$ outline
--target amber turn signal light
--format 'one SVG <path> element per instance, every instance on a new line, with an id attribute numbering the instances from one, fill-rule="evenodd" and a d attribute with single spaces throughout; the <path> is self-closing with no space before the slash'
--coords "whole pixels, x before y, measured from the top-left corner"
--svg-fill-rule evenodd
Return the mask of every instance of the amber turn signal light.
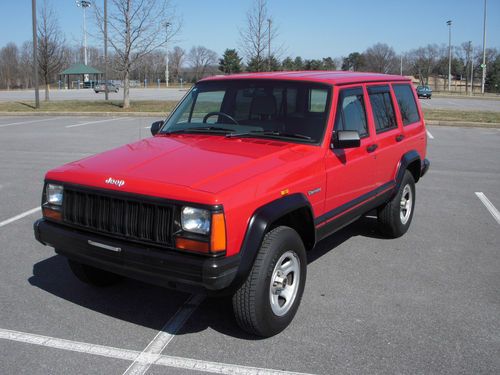
<path id="1" fill-rule="evenodd" d="M 45 207 L 43 209 L 43 215 L 46 219 L 47 218 L 55 220 L 60 221 L 62 220 L 62 216 L 61 211 L 52 210 L 52 209 Z"/>
<path id="2" fill-rule="evenodd" d="M 192 251 L 204 253 L 209 253 L 209 243 L 200 241 L 192 240 L 180 237 L 177 237 L 175 241 L 175 246 L 179 249 Z"/>
<path id="3" fill-rule="evenodd" d="M 211 242 L 210 240 L 211 246 L 211 251 L 214 252 L 226 251 L 226 232 L 224 214 L 222 213 L 216 213 L 212 215 Z"/>

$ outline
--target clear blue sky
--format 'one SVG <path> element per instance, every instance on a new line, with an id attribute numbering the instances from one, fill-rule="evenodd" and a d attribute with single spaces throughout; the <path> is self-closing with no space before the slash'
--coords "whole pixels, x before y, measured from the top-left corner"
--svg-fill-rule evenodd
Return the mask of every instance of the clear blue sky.
<path id="1" fill-rule="evenodd" d="M 344 56 L 354 51 L 362 51 L 377 42 L 390 44 L 398 53 L 431 43 L 448 44 L 448 29 L 445 22 L 449 19 L 453 20 L 452 43 L 457 45 L 470 39 L 475 45 L 482 46 L 483 15 L 483 0 L 359 0 L 355 1 L 323 0 L 268 0 L 269 10 L 279 30 L 279 42 L 287 46 L 285 55 L 295 56 L 299 55 L 304 58 L 337 57 Z M 244 25 L 246 12 L 254 1 L 247 0 L 170 0 L 176 5 L 177 13 L 183 18 L 183 26 L 177 44 L 187 49 L 194 45 L 202 45 L 221 54 L 225 48 L 239 48 L 238 28 Z M 11 41 L 19 44 L 31 38 L 31 0 L 0 0 L 0 47 Z M 74 0 L 47 0 L 52 4 L 59 16 L 61 29 L 70 44 L 77 45 L 82 41 L 82 10 L 76 7 Z M 500 0 L 488 0 L 487 47 L 500 48 Z M 95 24 L 88 22 L 88 29 L 95 32 Z M 89 40 L 89 44 L 98 44 L 94 41 Z M 89 19 L 93 18 L 90 11 Z M 94 0 L 100 3 L 104 0 Z"/>

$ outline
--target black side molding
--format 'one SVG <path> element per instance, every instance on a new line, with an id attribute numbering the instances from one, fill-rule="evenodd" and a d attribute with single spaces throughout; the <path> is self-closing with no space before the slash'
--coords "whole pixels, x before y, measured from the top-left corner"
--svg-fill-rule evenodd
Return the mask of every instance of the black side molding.
<path id="1" fill-rule="evenodd" d="M 272 224 L 282 217 L 296 210 L 306 208 L 308 209 L 312 220 L 312 208 L 306 197 L 302 194 L 292 194 L 271 202 L 257 209 L 251 218 L 239 253 L 240 259 L 240 263 L 234 283 L 234 287 L 238 287 L 244 281 L 251 270 L 255 259 L 262 242 L 265 233 L 271 228 Z M 314 223 L 311 228 L 314 233 Z"/>

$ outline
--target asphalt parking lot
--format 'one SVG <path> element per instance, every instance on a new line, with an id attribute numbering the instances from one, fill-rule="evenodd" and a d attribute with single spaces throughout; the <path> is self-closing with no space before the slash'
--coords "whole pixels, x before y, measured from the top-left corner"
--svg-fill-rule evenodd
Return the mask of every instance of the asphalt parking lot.
<path id="1" fill-rule="evenodd" d="M 6 374 L 144 374 L 192 374 L 213 373 L 236 374 L 263 374 L 277 371 L 322 374 L 415 374 L 500 374 L 500 219 L 490 212 L 476 193 L 483 193 L 495 208 L 500 208 L 500 130 L 430 127 L 428 144 L 431 169 L 417 186 L 417 205 L 412 225 L 406 236 L 390 241 L 378 235 L 374 218 L 364 218 L 323 241 L 310 253 L 306 288 L 300 309 L 290 327 L 276 337 L 260 340 L 242 333 L 233 319 L 230 303 L 223 299 L 205 299 L 128 280 L 109 288 L 95 289 L 79 282 L 71 273 L 64 258 L 36 242 L 33 236 L 32 222 L 40 216 L 38 209 L 44 174 L 48 169 L 150 135 L 147 128 L 156 118 L 67 117 L 0 117 L 0 372 Z"/>

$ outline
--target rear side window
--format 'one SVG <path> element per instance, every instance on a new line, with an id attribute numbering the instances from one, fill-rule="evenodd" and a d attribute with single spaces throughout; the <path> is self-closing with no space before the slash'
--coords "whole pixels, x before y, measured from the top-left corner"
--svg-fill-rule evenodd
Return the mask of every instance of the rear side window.
<path id="1" fill-rule="evenodd" d="M 311 112 L 322 113 L 326 111 L 326 106 L 328 94 L 328 91 L 325 89 L 312 89 L 310 90 L 309 101 L 309 106 L 308 111 Z"/>
<path id="2" fill-rule="evenodd" d="M 419 121 L 420 119 L 416 104 L 414 95 L 410 85 L 406 84 L 394 84 L 393 88 L 398 104 L 402 119 L 404 125 L 408 125 Z"/>
<path id="3" fill-rule="evenodd" d="M 397 127 L 394 110 L 392 103 L 389 86 L 372 86 L 367 88 L 372 108 L 376 131 L 377 133 L 392 129 Z"/>
<path id="4" fill-rule="evenodd" d="M 362 88 L 354 88 L 352 89 L 345 89 L 340 92 L 335 121 L 335 125 L 334 129 L 337 131 L 342 130 L 351 130 L 358 131 L 361 138 L 368 135 L 366 116 Z"/>

